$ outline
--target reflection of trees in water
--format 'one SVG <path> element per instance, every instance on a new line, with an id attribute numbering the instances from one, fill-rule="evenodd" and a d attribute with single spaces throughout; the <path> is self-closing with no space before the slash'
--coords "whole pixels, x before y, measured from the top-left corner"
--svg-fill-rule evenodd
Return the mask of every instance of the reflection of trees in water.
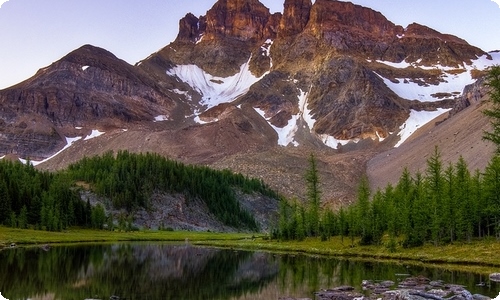
<path id="1" fill-rule="evenodd" d="M 7 299 L 24 299 L 37 295 L 55 294 L 55 299 L 76 299 L 95 298 L 108 299 L 111 294 L 133 299 L 223 299 L 238 298 L 244 295 L 252 295 L 267 288 L 281 289 L 285 295 L 312 297 L 313 293 L 321 289 L 344 285 L 359 287 L 364 279 L 398 281 L 396 274 L 407 273 L 464 285 L 472 292 L 492 296 L 498 295 L 498 287 L 475 287 L 477 283 L 486 279 L 474 274 L 416 267 L 407 268 L 403 264 L 364 263 L 325 258 L 287 255 L 275 256 L 271 254 L 192 247 L 193 246 L 158 244 L 153 245 L 137 244 L 120 244 L 118 245 L 106 245 L 54 247 L 47 253 L 38 248 L 26 249 L 19 248 L 0 251 L 0 290 Z"/>
<path id="2" fill-rule="evenodd" d="M 52 293 L 59 299 L 83 299 L 87 297 L 108 298 L 111 294 L 133 299 L 226 299 L 257 290 L 274 279 L 278 271 L 278 265 L 269 254 L 201 248 L 182 245 L 161 245 L 121 244 L 110 246 L 92 246 L 54 247 L 48 252 L 44 252 L 39 249 L 18 249 L 0 252 L 0 289 L 7 298 L 25 298 L 31 296 Z"/>

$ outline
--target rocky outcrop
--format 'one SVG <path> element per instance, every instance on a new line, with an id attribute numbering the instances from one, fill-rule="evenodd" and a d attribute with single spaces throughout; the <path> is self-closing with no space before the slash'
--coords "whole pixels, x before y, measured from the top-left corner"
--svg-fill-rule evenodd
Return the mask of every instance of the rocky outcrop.
<path id="1" fill-rule="evenodd" d="M 472 105 L 476 105 L 480 103 L 483 98 L 489 92 L 485 84 L 484 78 L 479 78 L 474 84 L 466 86 L 464 90 L 463 95 L 454 103 L 453 109 L 450 113 L 450 117 L 451 116 L 455 115 L 464 109 Z"/>
<path id="2" fill-rule="evenodd" d="M 420 276 L 418 277 L 409 277 L 404 279 L 394 288 L 395 283 L 391 281 L 376 282 L 369 280 L 364 280 L 362 284 L 363 294 L 356 291 L 354 287 L 347 286 L 343 286 L 318 292 L 316 294 L 316 299 L 321 300 L 352 300 L 361 298 L 366 299 L 403 300 L 433 300 L 456 299 L 470 300 L 477 299 L 485 299 L 485 296 L 479 295 L 473 295 L 463 286 L 452 284 L 446 284 L 442 281 L 432 281 L 424 277 Z"/>
<path id="3" fill-rule="evenodd" d="M 257 0 L 220 0 L 206 13 L 207 23 L 206 31 L 203 33 L 207 39 L 215 39 L 218 37 L 229 37 L 244 41 L 260 41 L 270 37 L 264 35 L 266 26 L 271 16 L 269 9 Z"/>
<path id="4" fill-rule="evenodd" d="M 279 30 L 279 37 L 285 37 L 295 35 L 301 33 L 304 29 L 309 21 L 311 6 L 312 8 L 312 4 L 311 0 L 285 0 L 283 17 L 281 19 Z"/>

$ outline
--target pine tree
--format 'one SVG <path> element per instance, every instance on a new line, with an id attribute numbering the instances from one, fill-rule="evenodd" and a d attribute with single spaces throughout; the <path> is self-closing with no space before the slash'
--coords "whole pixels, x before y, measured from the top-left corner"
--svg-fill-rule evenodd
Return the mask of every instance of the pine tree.
<path id="1" fill-rule="evenodd" d="M 309 168 L 306 173 L 305 177 L 306 181 L 307 196 L 309 205 L 308 210 L 308 216 L 307 220 L 309 235 L 313 236 L 317 236 L 319 234 L 320 210 L 320 200 L 321 194 L 319 186 L 319 173 L 317 167 L 317 163 L 314 154 L 311 154 L 309 160 Z"/>
<path id="2" fill-rule="evenodd" d="M 366 245 L 373 243 L 373 237 L 371 227 L 373 221 L 370 208 L 370 190 L 367 177 L 363 176 L 359 185 L 358 190 L 358 197 L 356 205 L 356 218 L 358 222 L 358 231 L 361 237 L 361 244 Z"/>
<path id="3" fill-rule="evenodd" d="M 500 155 L 495 155 L 492 159 L 486 168 L 483 181 L 484 183 L 484 194 L 486 201 L 487 205 L 487 213 L 490 226 L 492 226 L 491 228 L 497 237 L 500 238 L 500 171 Z"/>
<path id="4" fill-rule="evenodd" d="M 6 224 L 10 216 L 11 210 L 11 205 L 10 200 L 9 193 L 6 182 L 4 181 L 2 177 L 0 177 L 0 224 Z"/>
<path id="5" fill-rule="evenodd" d="M 436 247 L 441 242 L 443 234 L 443 191 L 444 189 L 443 184 L 442 167 L 441 156 L 437 146 L 436 145 L 433 155 L 427 160 L 426 179 L 426 187 L 428 200 L 431 208 L 431 221 L 432 226 L 431 230 L 432 234 L 432 238 Z"/>
<path id="6" fill-rule="evenodd" d="M 478 220 L 477 215 L 478 217 L 477 207 L 472 198 L 472 193 L 471 176 L 464 158 L 461 156 L 455 166 L 456 171 L 455 176 L 455 192 L 457 207 L 457 237 L 462 240 L 471 241 L 473 233 L 475 220 Z"/>
<path id="7" fill-rule="evenodd" d="M 489 93 L 491 101 L 492 101 L 493 107 L 484 111 L 484 114 L 491 118 L 492 131 L 484 133 L 483 138 L 492 141 L 496 146 L 496 153 L 500 155 L 500 65 L 492 66 L 486 78 L 486 84 L 490 89 Z"/>

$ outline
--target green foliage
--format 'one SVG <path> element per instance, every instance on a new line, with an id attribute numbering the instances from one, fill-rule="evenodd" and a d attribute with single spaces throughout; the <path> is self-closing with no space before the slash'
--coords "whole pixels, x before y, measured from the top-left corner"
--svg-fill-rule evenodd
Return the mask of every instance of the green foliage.
<path id="1" fill-rule="evenodd" d="M 327 241 L 331 236 L 340 236 L 343 243 L 343 237 L 348 236 L 353 247 L 358 240 L 361 245 L 382 244 L 384 234 L 388 235 L 387 249 L 392 252 L 396 251 L 399 244 L 406 248 L 422 246 L 428 242 L 436 246 L 458 242 L 472 242 L 474 238 L 495 237 L 500 240 L 500 154 L 493 157 L 483 173 L 476 171 L 472 176 L 462 156 L 456 164 L 449 164 L 445 169 L 437 146 L 427 162 L 427 167 L 424 174 L 418 172 L 412 176 L 406 168 L 403 172 L 396 186 L 389 185 L 383 190 L 379 190 L 371 196 L 368 180 L 363 177 L 359 184 L 357 202 L 336 212 L 324 210 L 319 225 L 319 231 L 313 235 Z M 302 239 L 301 226 L 308 223 L 301 219 L 305 208 L 297 204 L 290 205 L 283 199 L 281 204 L 278 236 L 283 239 Z"/>
<path id="2" fill-rule="evenodd" d="M 92 228 L 97 229 L 103 229 L 106 220 L 106 216 L 105 211 L 103 206 L 99 203 L 92 209 L 91 218 Z"/>
<path id="3" fill-rule="evenodd" d="M 236 190 L 251 193 L 257 192 L 276 199 L 279 197 L 260 180 L 247 178 L 240 174 L 234 174 L 227 170 L 217 171 L 204 167 L 188 166 L 164 158 L 154 154 L 135 155 L 122 150 L 115 157 L 111 151 L 99 157 L 87 158 L 71 166 L 67 170 L 54 173 L 37 171 L 32 165 L 24 165 L 18 162 L 0 161 L 0 224 L 24 228 L 30 226 L 51 231 L 59 231 L 72 226 L 102 228 L 107 221 L 109 230 L 113 230 L 113 217 L 106 218 L 103 206 L 92 207 L 89 202 L 82 201 L 76 182 L 87 184 L 97 193 L 110 199 L 115 208 L 131 211 L 139 207 L 149 208 L 149 199 L 154 191 L 182 194 L 187 200 L 202 199 L 206 204 L 210 211 L 226 225 L 253 230 L 257 230 L 257 223 L 251 214 L 241 208 L 236 196 Z M 123 228 L 128 231 L 132 230 L 132 220 L 128 218 L 124 221 Z"/>
<path id="4" fill-rule="evenodd" d="M 114 158 L 113 153 L 109 152 L 99 157 L 85 158 L 79 162 L 69 167 L 68 172 L 72 179 L 89 183 L 97 193 L 110 199 L 115 208 L 123 208 L 130 212 L 139 207 L 149 208 L 149 200 L 153 192 L 160 191 L 185 195 L 187 200 L 200 199 L 206 203 L 209 210 L 224 224 L 238 228 L 246 228 L 252 230 L 257 230 L 257 223 L 251 214 L 241 208 L 236 196 L 235 190 L 251 193 L 258 192 L 276 199 L 278 195 L 270 189 L 260 180 L 247 178 L 240 174 L 235 174 L 227 170 L 221 171 L 213 170 L 207 167 L 185 165 L 178 162 L 166 159 L 156 154 L 133 154 L 126 151 L 119 151 Z"/>
<path id="5" fill-rule="evenodd" d="M 308 203 L 309 205 L 307 215 L 308 234 L 311 236 L 316 236 L 319 234 L 320 220 L 320 200 L 321 194 L 320 190 L 319 185 L 320 184 L 316 158 L 312 153 L 309 159 L 309 168 L 306 173 L 305 177 Z"/>
<path id="6" fill-rule="evenodd" d="M 54 231 L 63 229 L 73 225 L 86 226 L 83 220 L 87 217 L 82 209 L 83 205 L 78 193 L 72 186 L 71 181 L 66 177 L 64 173 L 51 173 L 38 171 L 32 165 L 24 165 L 19 162 L 14 162 L 3 160 L 0 163 L 0 223 L 6 224 L 12 227 L 26 228 L 32 226 L 35 228 L 43 228 Z"/>
<path id="7" fill-rule="evenodd" d="M 500 155 L 500 66 L 492 66 L 486 78 L 486 85 L 490 87 L 489 95 L 490 93 L 490 98 L 493 104 L 492 108 L 484 111 L 484 114 L 491 118 L 492 131 L 484 133 L 483 138 L 492 141 L 496 146 L 496 153 Z"/>

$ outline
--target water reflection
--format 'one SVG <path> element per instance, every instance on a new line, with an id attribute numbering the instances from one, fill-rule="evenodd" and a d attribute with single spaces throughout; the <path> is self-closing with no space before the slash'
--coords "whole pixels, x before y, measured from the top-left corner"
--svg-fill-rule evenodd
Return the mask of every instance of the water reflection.
<path id="1" fill-rule="evenodd" d="M 195 247 L 187 245 L 152 244 L 131 244 L 54 247 L 47 252 L 40 248 L 25 249 L 21 248 L 0 251 L 0 291 L 7 299 L 108 299 L 113 295 L 126 299 L 276 299 L 283 296 L 308 297 L 313 298 L 314 293 L 320 289 L 343 285 L 360 286 L 362 279 L 399 281 L 398 274 L 422 275 L 432 279 L 441 279 L 446 282 L 466 285 L 472 292 L 492 296 L 498 295 L 497 285 L 479 287 L 475 284 L 488 279 L 475 274 L 442 271 L 438 269 L 408 268 L 403 265 L 352 262 L 326 258 L 288 255 L 275 255 L 270 253 L 237 251 Z"/>

